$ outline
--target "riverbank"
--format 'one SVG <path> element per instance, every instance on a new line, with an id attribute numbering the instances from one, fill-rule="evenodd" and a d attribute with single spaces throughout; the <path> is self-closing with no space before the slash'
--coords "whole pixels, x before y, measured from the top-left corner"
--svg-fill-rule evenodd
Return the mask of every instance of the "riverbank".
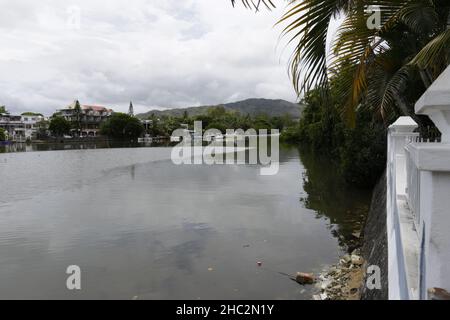
<path id="1" fill-rule="evenodd" d="M 362 222 L 364 226 L 361 235 L 355 234 L 355 238 L 359 236 L 358 241 L 355 241 L 356 248 L 349 254 L 342 256 L 337 264 L 331 266 L 322 272 L 318 277 L 316 285 L 317 292 L 312 299 L 319 300 L 386 300 L 388 297 L 387 259 L 388 261 L 386 227 L 386 174 L 383 174 L 378 183 L 374 188 L 370 208 L 366 219 Z M 366 285 L 367 278 L 366 271 L 369 266 L 376 266 L 380 268 L 381 280 L 380 278 L 381 289 L 374 289 L 370 290 Z"/>
<path id="2" fill-rule="evenodd" d="M 364 260 L 360 254 L 360 249 L 355 249 L 353 252 L 342 257 L 338 263 L 332 266 L 320 275 L 316 287 L 319 293 L 312 296 L 314 300 L 360 300 L 361 296 L 361 285 L 364 280 Z"/>

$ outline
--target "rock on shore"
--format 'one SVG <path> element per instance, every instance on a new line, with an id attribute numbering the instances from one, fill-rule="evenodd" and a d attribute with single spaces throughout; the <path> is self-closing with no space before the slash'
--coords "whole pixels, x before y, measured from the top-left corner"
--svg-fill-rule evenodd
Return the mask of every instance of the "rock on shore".
<path id="1" fill-rule="evenodd" d="M 356 248 L 351 255 L 346 255 L 341 258 L 338 264 L 332 266 L 321 274 L 318 278 L 318 282 L 316 284 L 316 288 L 318 289 L 319 293 L 313 296 L 313 300 L 359 300 L 361 295 L 361 287 L 364 277 L 363 265 L 364 261 L 360 254 L 360 250 Z"/>

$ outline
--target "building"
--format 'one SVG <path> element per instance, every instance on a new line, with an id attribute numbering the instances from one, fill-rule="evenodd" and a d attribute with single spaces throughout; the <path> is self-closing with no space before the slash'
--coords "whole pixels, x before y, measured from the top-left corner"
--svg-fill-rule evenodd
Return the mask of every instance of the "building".
<path id="1" fill-rule="evenodd" d="M 25 139 L 30 140 L 36 139 L 37 137 L 40 122 L 45 120 L 44 116 L 40 114 L 28 113 L 23 113 L 21 117 L 21 120 L 24 126 L 25 132 L 24 130 Z"/>
<path id="2" fill-rule="evenodd" d="M 25 129 L 25 125 L 22 121 L 22 116 L 11 115 L 8 113 L 0 113 L 0 128 L 4 129 L 6 132 L 9 140 L 16 141 L 26 141 Z"/>
<path id="3" fill-rule="evenodd" d="M 71 130 L 73 136 L 93 137 L 97 136 L 100 129 L 101 124 L 107 120 L 113 113 L 113 110 L 109 108 L 101 106 L 87 105 L 80 105 L 80 111 L 77 111 L 76 107 L 78 100 L 73 103 L 65 108 L 58 111 L 60 115 L 66 119 L 74 124 L 74 129 Z M 77 132 L 80 130 L 75 126 L 78 121 L 81 128 L 81 134 Z"/>

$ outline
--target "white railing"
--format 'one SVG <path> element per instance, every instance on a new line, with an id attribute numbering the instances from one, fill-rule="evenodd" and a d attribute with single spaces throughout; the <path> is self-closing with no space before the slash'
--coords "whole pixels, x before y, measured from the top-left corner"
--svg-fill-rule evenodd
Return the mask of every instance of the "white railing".
<path id="1" fill-rule="evenodd" d="M 434 123 L 441 133 L 441 139 L 429 139 L 420 137 L 415 131 L 418 125 L 409 117 L 401 117 L 390 126 L 388 136 L 387 191 L 387 220 L 389 299 L 430 299 L 429 292 L 436 292 L 436 287 L 450 292 L 450 123 L 450 66 L 433 84 L 418 101 L 415 107 L 416 114 L 427 115 Z"/>
<path id="2" fill-rule="evenodd" d="M 416 225 L 420 224 L 420 171 L 417 167 L 412 157 L 411 153 L 407 151 L 405 152 L 406 162 L 406 175 L 407 179 L 406 188 L 406 197 L 409 208 L 413 216 L 414 216 Z"/>
<path id="3" fill-rule="evenodd" d="M 419 134 L 413 132 L 417 128 L 417 124 L 409 117 L 400 117 L 394 124 L 389 127 L 388 138 L 387 189 L 387 226 L 388 248 L 389 272 L 388 276 L 389 280 L 389 297 L 392 299 L 411 299 L 413 295 L 411 289 L 412 278 L 407 266 L 408 262 L 405 252 L 405 235 L 402 231 L 402 217 L 404 214 L 404 203 L 407 196 L 406 193 L 408 183 L 406 165 L 410 161 L 406 157 L 405 150 L 405 146 L 416 140 Z"/>

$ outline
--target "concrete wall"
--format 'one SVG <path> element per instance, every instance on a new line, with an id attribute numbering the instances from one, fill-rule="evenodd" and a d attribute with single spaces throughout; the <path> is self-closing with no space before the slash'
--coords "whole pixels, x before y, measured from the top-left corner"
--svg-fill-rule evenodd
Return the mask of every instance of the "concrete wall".
<path id="1" fill-rule="evenodd" d="M 374 190 L 370 209 L 365 226 L 364 233 L 364 244 L 362 250 L 363 256 L 368 266 L 375 265 L 380 267 L 381 275 L 381 289 L 369 290 L 364 282 L 362 289 L 362 294 L 361 299 L 366 300 L 384 300 L 388 299 L 388 251 L 386 227 L 386 200 L 387 188 L 386 173 L 384 173 Z"/>
<path id="2" fill-rule="evenodd" d="M 442 134 L 442 143 L 425 143 L 416 141 L 414 130 L 416 126 L 410 117 L 401 117 L 390 127 L 388 137 L 388 146 L 386 219 L 388 248 L 389 299 L 427 299 L 431 297 L 428 293 L 450 291 L 450 66 L 443 73 L 416 103 L 416 113 L 428 115 Z"/>

